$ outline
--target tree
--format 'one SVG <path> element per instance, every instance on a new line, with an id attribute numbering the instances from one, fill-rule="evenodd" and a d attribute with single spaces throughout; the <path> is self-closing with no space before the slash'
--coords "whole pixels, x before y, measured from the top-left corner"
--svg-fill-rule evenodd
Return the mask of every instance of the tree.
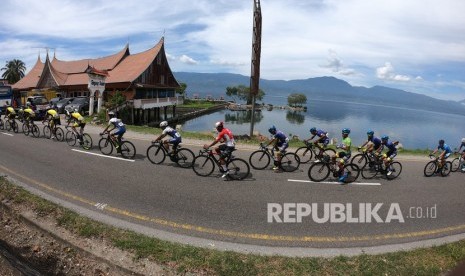
<path id="1" fill-rule="evenodd" d="M 247 102 L 247 104 L 251 104 L 252 102 L 252 98 L 250 94 L 250 87 L 248 87 L 244 85 L 239 85 L 237 86 L 231 87 L 227 87 L 226 90 L 226 95 L 233 98 L 236 102 L 236 96 L 239 100 L 243 100 Z M 257 100 L 262 100 L 265 94 L 264 90 L 259 89 L 258 95 L 256 97 Z"/>
<path id="2" fill-rule="evenodd" d="M 2 68 L 1 71 L 6 71 L 2 74 L 2 78 L 6 79 L 9 83 L 13 84 L 17 82 L 25 76 L 26 67 L 24 62 L 20 60 L 14 59 L 15 60 L 7 61 L 5 67 Z"/>
<path id="3" fill-rule="evenodd" d="M 185 91 L 187 87 L 187 84 L 185 83 L 180 83 L 180 87 L 176 88 L 176 93 L 180 94 L 181 96 L 185 96 Z"/>
<path id="4" fill-rule="evenodd" d="M 306 104 L 307 103 L 307 99 L 306 95 L 297 93 L 293 93 L 288 96 L 288 102 L 289 106 L 295 107 L 298 106 L 302 106 Z"/>

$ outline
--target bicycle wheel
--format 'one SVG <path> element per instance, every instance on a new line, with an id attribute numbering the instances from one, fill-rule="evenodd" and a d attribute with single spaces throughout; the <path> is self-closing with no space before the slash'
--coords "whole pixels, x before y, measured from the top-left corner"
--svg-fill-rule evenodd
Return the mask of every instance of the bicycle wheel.
<path id="1" fill-rule="evenodd" d="M 18 133 L 19 129 L 18 123 L 14 120 L 12 123 L 12 125 L 11 125 L 14 132 L 17 133 Z"/>
<path id="2" fill-rule="evenodd" d="M 75 133 L 71 131 L 67 131 L 66 136 L 65 134 L 65 139 L 68 145 L 70 146 L 74 146 L 76 143 L 76 139 L 77 141 Z"/>
<path id="3" fill-rule="evenodd" d="M 449 161 L 447 161 L 444 165 L 441 170 L 441 175 L 444 176 L 448 176 L 450 174 L 452 166 L 452 163 Z"/>
<path id="4" fill-rule="evenodd" d="M 336 155 L 336 151 L 333 149 L 327 148 L 329 149 L 325 149 L 323 152 L 323 156 L 326 155 L 332 158 L 332 157 Z"/>
<path id="5" fill-rule="evenodd" d="M 40 131 L 38 126 L 34 124 L 33 124 L 31 128 L 32 135 L 37 138 L 40 136 Z"/>
<path id="6" fill-rule="evenodd" d="M 82 142 L 81 147 L 86 150 L 92 149 L 93 143 L 92 139 L 90 135 L 86 133 L 85 132 L 82 136 Z"/>
<path id="7" fill-rule="evenodd" d="M 344 174 L 347 173 L 348 173 L 348 175 L 345 181 L 345 183 L 348 183 L 353 182 L 357 180 L 360 174 L 360 169 L 358 165 L 354 164 L 345 164 L 343 168 Z"/>
<path id="8" fill-rule="evenodd" d="M 431 176 L 436 172 L 437 166 L 436 161 L 431 161 L 427 163 L 424 169 L 424 174 L 426 177 L 430 177 Z"/>
<path id="9" fill-rule="evenodd" d="M 163 146 L 156 144 L 152 144 L 154 145 L 149 146 L 146 153 L 147 157 L 151 163 L 156 164 L 160 164 L 164 161 L 166 156 L 165 152 L 161 147 Z"/>
<path id="10" fill-rule="evenodd" d="M 180 148 L 177 152 L 175 158 L 178 165 L 183 168 L 188 168 L 192 167 L 193 161 L 195 157 L 194 153 L 189 149 L 185 148 Z"/>
<path id="11" fill-rule="evenodd" d="M 268 167 L 269 164 L 271 159 L 269 155 L 266 151 L 261 150 L 257 150 L 251 154 L 249 158 L 249 162 L 252 167 L 257 170 L 262 170 Z"/>
<path id="12" fill-rule="evenodd" d="M 109 138 L 101 138 L 99 141 L 99 148 L 102 153 L 102 154 L 106 155 L 110 155 L 112 153 L 113 149 L 113 145 L 110 140 Z"/>
<path id="13" fill-rule="evenodd" d="M 378 173 L 379 171 L 379 167 L 382 165 L 378 163 L 375 163 L 370 166 L 370 163 L 366 163 L 362 169 L 361 170 L 361 174 L 364 179 L 371 179 L 375 177 Z"/>
<path id="14" fill-rule="evenodd" d="M 330 174 L 330 170 L 329 166 L 325 163 L 320 162 L 318 163 L 313 163 L 308 170 L 308 174 L 309 178 L 313 181 L 318 182 L 325 180 L 329 175 Z"/>
<path id="15" fill-rule="evenodd" d="M 295 153 L 289 152 L 285 154 L 284 155 L 281 159 L 281 169 L 286 172 L 292 172 L 298 169 L 300 164 L 300 159 Z"/>
<path id="16" fill-rule="evenodd" d="M 213 160 L 208 156 L 202 155 L 198 155 L 200 156 L 195 157 L 192 167 L 195 173 L 200 176 L 208 176 L 213 173 L 215 166 L 215 164 Z"/>
<path id="17" fill-rule="evenodd" d="M 30 129 L 28 125 L 27 124 L 23 124 L 22 127 L 23 134 L 27 136 L 29 135 Z"/>
<path id="18" fill-rule="evenodd" d="M 120 148 L 121 150 L 121 155 L 126 159 L 134 159 L 134 158 L 136 154 L 136 149 L 133 143 L 129 141 L 123 141 L 121 144 Z"/>
<path id="19" fill-rule="evenodd" d="M 451 172 L 455 172 L 459 169 L 460 165 L 460 161 L 459 158 L 456 158 L 452 160 L 451 165 Z"/>
<path id="20" fill-rule="evenodd" d="M 3 130 L 4 128 L 4 124 L 3 120 L 0 119 L 0 130 Z"/>
<path id="21" fill-rule="evenodd" d="M 300 159 L 300 163 L 305 164 L 311 161 L 311 160 L 313 156 L 313 151 L 307 147 L 305 146 L 297 149 L 295 153 Z"/>
<path id="22" fill-rule="evenodd" d="M 45 125 L 43 128 L 44 137 L 48 139 L 50 139 L 52 134 L 51 129 L 48 125 Z"/>
<path id="23" fill-rule="evenodd" d="M 361 153 L 354 156 L 351 161 L 351 164 L 356 164 L 359 168 L 363 168 L 367 162 L 367 158 L 366 158 L 365 154 Z"/>
<path id="24" fill-rule="evenodd" d="M 8 119 L 5 121 L 5 127 L 4 125 L 5 130 L 10 131 L 11 129 L 11 125 Z"/>
<path id="25" fill-rule="evenodd" d="M 64 130 L 58 127 L 55 129 L 55 133 L 56 141 L 62 142 L 65 139 Z"/>
<path id="26" fill-rule="evenodd" d="M 392 180 L 398 177 L 400 174 L 402 170 L 402 166 L 401 163 L 397 162 L 394 162 L 390 164 L 389 169 L 390 173 L 389 175 L 387 174 L 386 176 L 387 180 Z"/>
<path id="27" fill-rule="evenodd" d="M 242 180 L 246 178 L 249 174 L 250 172 L 250 168 L 248 164 L 245 160 L 238 158 L 234 158 L 230 160 L 229 160 L 227 164 L 226 164 L 229 173 L 228 176 L 229 177 L 234 180 Z"/>

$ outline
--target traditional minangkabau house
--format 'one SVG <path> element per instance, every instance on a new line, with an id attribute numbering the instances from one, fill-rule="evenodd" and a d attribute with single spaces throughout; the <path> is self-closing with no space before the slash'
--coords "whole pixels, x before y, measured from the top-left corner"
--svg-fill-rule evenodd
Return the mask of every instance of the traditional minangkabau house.
<path id="1" fill-rule="evenodd" d="M 88 88 L 89 78 L 88 73 L 90 67 L 100 72 L 106 72 L 105 89 L 103 96 L 104 101 L 119 91 L 126 97 L 127 102 L 125 106 L 129 107 L 132 113 L 132 123 L 141 124 L 167 119 L 167 109 L 171 107 L 171 114 L 175 115 L 175 106 L 182 103 L 183 99 L 177 96 L 175 91 L 179 86 L 169 66 L 164 49 L 164 37 L 153 48 L 137 54 L 130 54 L 128 44 L 118 53 L 101 58 L 70 61 L 61 61 L 54 56 L 51 61 L 48 54 L 43 63 L 39 56 L 35 65 L 25 77 L 13 85 L 13 90 L 21 96 L 34 91 L 54 90 L 63 97 L 89 96 L 90 92 Z"/>

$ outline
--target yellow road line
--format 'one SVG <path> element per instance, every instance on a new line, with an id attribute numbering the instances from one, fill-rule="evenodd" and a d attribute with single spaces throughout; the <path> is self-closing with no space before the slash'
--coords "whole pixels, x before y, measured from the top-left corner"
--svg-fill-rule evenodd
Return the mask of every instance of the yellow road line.
<path id="1" fill-rule="evenodd" d="M 376 235 L 354 236 L 342 236 L 338 237 L 324 236 L 295 236 L 273 235 L 254 233 L 246 233 L 216 229 L 188 224 L 180 223 L 162 219 L 153 218 L 106 205 L 104 209 L 112 213 L 131 218 L 177 229 L 187 230 L 202 233 L 217 235 L 226 237 L 241 238 L 256 240 L 298 242 L 344 242 L 363 241 L 378 240 L 401 239 L 416 237 L 424 237 L 430 235 L 441 234 L 461 230 L 465 230 L 465 224 L 461 225 L 453 226 L 431 230 L 412 232 L 388 234 Z M 98 203 L 56 189 L 48 185 L 23 175 L 0 165 L 0 169 L 36 185 L 44 189 L 79 202 L 95 207 Z"/>

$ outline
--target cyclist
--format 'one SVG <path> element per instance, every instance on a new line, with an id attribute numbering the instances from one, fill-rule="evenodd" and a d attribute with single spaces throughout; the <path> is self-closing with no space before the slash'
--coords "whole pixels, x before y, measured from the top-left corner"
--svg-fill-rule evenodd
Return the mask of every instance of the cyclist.
<path id="1" fill-rule="evenodd" d="M 337 163 L 339 170 L 339 182 L 343 182 L 347 179 L 348 175 L 347 173 L 343 174 L 342 175 L 344 164 L 350 159 L 351 155 L 351 148 L 352 144 L 351 139 L 349 136 L 351 130 L 347 128 L 343 128 L 345 129 L 342 129 L 342 139 L 343 137 L 342 143 L 337 146 L 337 148 L 339 148 L 343 150 L 344 151 L 337 152 L 335 156 L 332 157 L 334 163 L 336 160 L 336 158 L 340 158 L 339 162 Z"/>
<path id="2" fill-rule="evenodd" d="M 35 112 L 34 111 L 31 107 L 31 103 L 29 102 L 27 102 L 26 105 L 26 109 L 24 109 L 24 121 L 28 124 L 32 121 L 35 116 Z"/>
<path id="3" fill-rule="evenodd" d="M 16 116 L 16 113 L 13 107 L 11 106 L 7 106 L 5 115 L 5 119 L 8 119 L 10 121 L 14 120 Z"/>
<path id="4" fill-rule="evenodd" d="M 440 171 L 444 164 L 446 159 L 452 154 L 452 150 L 451 150 L 450 146 L 447 145 L 443 139 L 439 140 L 437 149 L 436 149 L 430 154 L 433 155 L 440 150 L 442 151 L 440 155 L 439 156 L 439 163 L 437 172 L 441 172 Z"/>
<path id="5" fill-rule="evenodd" d="M 224 174 L 222 176 L 224 179 L 229 173 L 229 172 L 226 166 L 225 158 L 229 157 L 235 148 L 235 141 L 232 133 L 229 129 L 225 128 L 223 122 L 220 121 L 215 123 L 215 127 L 218 132 L 218 136 L 210 145 L 206 144 L 202 148 L 207 149 L 213 146 L 219 142 L 223 143 L 214 149 L 219 156 L 219 162 L 221 165 L 221 169 Z"/>
<path id="6" fill-rule="evenodd" d="M 392 172 L 390 166 L 389 166 L 392 161 L 397 155 L 397 150 L 396 146 L 398 145 L 399 141 L 391 142 L 389 142 L 389 136 L 385 135 L 381 137 L 382 145 L 377 151 L 378 154 L 382 154 L 381 153 L 384 148 L 387 148 L 387 152 L 381 156 L 381 160 L 383 160 L 384 164 L 387 169 L 387 174 L 388 176 L 392 174 Z"/>
<path id="7" fill-rule="evenodd" d="M 126 131 L 125 125 L 122 121 L 122 120 L 117 118 L 114 112 L 111 111 L 107 113 L 110 119 L 108 125 L 104 130 L 103 133 L 108 132 L 106 131 L 110 132 L 115 129 L 116 129 L 116 131 L 110 134 L 112 140 L 114 140 L 116 135 L 117 137 L 117 143 L 116 148 L 118 153 L 122 152 L 120 148 L 122 137 Z M 108 130 L 112 125 L 112 129 Z"/>
<path id="8" fill-rule="evenodd" d="M 465 138 L 462 138 L 461 140 L 461 144 L 459 148 L 458 149 L 459 154 L 460 152 L 460 151 L 462 148 L 463 146 L 464 149 L 462 153 L 462 160 L 464 160 L 465 158 Z M 464 162 L 461 169 L 464 173 L 465 171 L 465 163 Z"/>
<path id="9" fill-rule="evenodd" d="M 82 145 L 83 142 L 82 137 L 86 123 L 85 124 L 84 118 L 78 111 L 78 109 L 75 109 L 70 112 L 69 110 L 66 110 L 68 118 L 67 126 L 68 126 L 72 123 L 71 128 L 72 126 L 72 131 L 75 133 L 80 144 Z M 75 128 L 79 126 L 80 127 L 80 131 L 78 132 Z"/>
<path id="10" fill-rule="evenodd" d="M 160 128 L 164 129 L 163 130 L 162 134 L 158 136 L 154 142 L 159 141 L 165 137 L 165 136 L 169 135 L 171 138 L 168 140 L 163 141 L 163 144 L 168 153 L 168 155 L 172 155 L 173 152 L 173 156 L 178 146 L 181 142 L 181 136 L 177 131 L 177 130 L 172 128 L 169 126 L 167 121 L 162 121 L 160 124 Z M 169 144 L 173 144 L 172 150 L 174 151 L 170 152 L 169 149 Z"/>
<path id="11" fill-rule="evenodd" d="M 374 131 L 372 130 L 368 130 L 367 133 L 367 140 L 364 144 L 357 148 L 359 149 L 359 150 L 364 147 L 367 146 L 366 151 L 370 153 L 370 152 L 377 151 L 381 146 L 382 142 L 380 138 L 374 136 Z"/>
<path id="12" fill-rule="evenodd" d="M 328 135 L 329 134 L 325 131 L 320 129 L 318 130 L 314 127 L 313 126 L 310 130 L 310 132 L 312 135 L 312 137 L 303 141 L 307 142 L 314 139 L 316 135 L 318 138 L 313 142 L 320 150 L 318 156 L 319 157 L 321 157 L 324 148 L 328 145 L 330 141 Z M 321 146 L 320 147 L 319 143 L 320 143 L 324 144 Z"/>
<path id="13" fill-rule="evenodd" d="M 43 123 L 48 120 L 50 128 L 52 132 L 52 134 L 51 139 L 55 139 L 55 129 L 56 125 L 61 125 L 60 117 L 56 110 L 50 107 L 51 108 L 47 109 L 46 114 L 43 121 L 41 122 Z"/>
<path id="14" fill-rule="evenodd" d="M 273 144 L 273 147 L 277 152 L 276 160 L 274 164 L 273 170 L 276 172 L 280 172 L 279 168 L 280 168 L 282 156 L 283 156 L 288 146 L 289 140 L 289 138 L 281 131 L 277 130 L 275 126 L 273 124 L 268 130 L 273 136 L 273 138 L 267 145 Z"/>

